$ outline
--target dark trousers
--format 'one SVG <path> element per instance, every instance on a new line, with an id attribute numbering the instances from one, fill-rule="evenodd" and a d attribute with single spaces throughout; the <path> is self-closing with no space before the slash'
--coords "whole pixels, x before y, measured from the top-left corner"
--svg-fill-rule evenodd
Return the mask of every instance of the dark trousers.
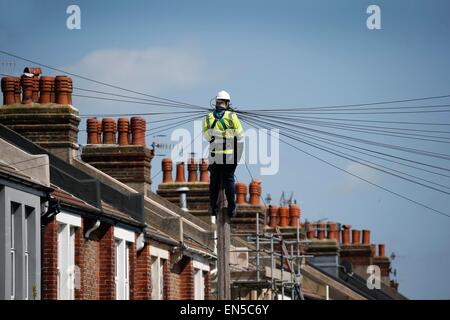
<path id="1" fill-rule="evenodd" d="M 213 209 L 217 209 L 219 208 L 217 204 L 218 199 L 220 190 L 220 183 L 222 178 L 228 205 L 228 213 L 232 212 L 236 207 L 235 198 L 235 182 L 234 175 L 237 165 L 238 164 L 221 164 L 213 163 L 209 165 L 210 177 L 210 183 L 209 187 L 210 197 L 210 204 Z"/>

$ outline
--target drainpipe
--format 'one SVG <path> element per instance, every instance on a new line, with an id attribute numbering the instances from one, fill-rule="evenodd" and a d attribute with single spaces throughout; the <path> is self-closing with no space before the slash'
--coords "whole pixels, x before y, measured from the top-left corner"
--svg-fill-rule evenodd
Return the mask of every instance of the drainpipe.
<path id="1" fill-rule="evenodd" d="M 139 251 L 143 249 L 145 245 L 145 240 L 144 233 L 143 233 L 139 234 L 139 235 L 136 240 L 136 250 Z"/>
<path id="2" fill-rule="evenodd" d="M 85 236 L 86 239 L 89 239 L 90 236 L 92 232 L 93 232 L 99 228 L 100 224 L 100 220 L 96 220 L 95 224 L 88 230 L 86 231 Z"/>

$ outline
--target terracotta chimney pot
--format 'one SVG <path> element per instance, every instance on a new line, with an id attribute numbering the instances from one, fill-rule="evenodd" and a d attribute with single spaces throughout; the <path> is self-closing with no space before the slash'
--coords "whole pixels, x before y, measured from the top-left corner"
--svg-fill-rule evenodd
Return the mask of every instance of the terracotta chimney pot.
<path id="1" fill-rule="evenodd" d="M 250 199 L 249 202 L 252 205 L 260 205 L 261 187 L 261 181 L 257 180 L 252 180 L 249 186 Z"/>
<path id="2" fill-rule="evenodd" d="M 344 225 L 342 231 L 342 243 L 346 245 L 350 244 L 350 226 L 346 225 Z"/>
<path id="3" fill-rule="evenodd" d="M 63 104 L 65 105 L 70 104 L 71 100 L 72 89 L 71 84 L 71 80 L 69 77 L 65 76 L 56 76 L 55 79 L 55 99 L 57 104 Z"/>
<path id="4" fill-rule="evenodd" d="M 327 238 L 331 240 L 338 240 L 337 237 L 337 227 L 336 223 L 332 222 L 329 222 L 328 225 L 328 234 Z"/>
<path id="5" fill-rule="evenodd" d="M 191 158 L 188 162 L 188 182 L 194 182 L 198 181 L 198 174 L 197 176 L 198 168 L 198 163 L 194 160 L 196 159 Z"/>
<path id="6" fill-rule="evenodd" d="M 39 81 L 39 88 L 40 92 L 39 101 L 40 104 L 47 104 L 52 102 L 52 97 L 54 86 L 55 77 L 46 76 L 42 76 Z"/>
<path id="7" fill-rule="evenodd" d="M 362 230 L 362 244 L 367 245 L 371 244 L 370 243 L 370 230 Z"/>
<path id="8" fill-rule="evenodd" d="M 289 207 L 290 222 L 290 226 L 295 227 L 299 224 L 301 212 L 300 209 L 296 203 L 292 203 Z"/>
<path id="9" fill-rule="evenodd" d="M 185 166 L 184 162 L 179 162 L 176 167 L 176 182 L 185 182 Z"/>
<path id="10" fill-rule="evenodd" d="M 359 245 L 361 242 L 361 231 L 359 230 L 354 230 L 356 229 L 352 230 L 352 244 L 357 245 Z"/>
<path id="11" fill-rule="evenodd" d="M 200 182 L 209 182 L 208 162 L 206 159 L 202 159 L 199 168 L 200 166 Z"/>
<path id="12" fill-rule="evenodd" d="M 116 131 L 115 121 L 111 118 L 104 118 L 102 121 L 103 140 L 103 144 L 116 144 Z"/>
<path id="13" fill-rule="evenodd" d="M 23 94 L 22 95 L 22 104 L 29 104 L 33 102 L 32 97 L 33 99 L 33 91 L 34 81 L 32 77 L 29 77 L 25 75 L 22 75 L 21 80 L 21 85 Z"/>
<path id="14" fill-rule="evenodd" d="M 287 227 L 289 224 L 289 208 L 287 207 L 280 207 L 279 210 L 279 226 L 282 227 Z"/>
<path id="15" fill-rule="evenodd" d="M 385 255 L 385 245 L 383 244 L 379 244 L 378 247 L 378 253 L 379 251 L 378 255 L 381 257 L 384 257 Z"/>
<path id="16" fill-rule="evenodd" d="M 241 205 L 246 203 L 247 187 L 245 183 L 239 182 L 235 184 L 236 195 L 237 199 L 237 204 L 239 204 Z"/>
<path id="17" fill-rule="evenodd" d="M 129 138 L 128 134 L 129 128 L 129 122 L 128 118 L 119 118 L 117 123 L 118 133 L 118 144 L 121 145 L 128 145 L 129 143 L 128 138 Z"/>
<path id="18" fill-rule="evenodd" d="M 173 164 L 171 159 L 170 158 L 166 158 L 162 160 L 163 181 L 163 183 L 169 183 L 173 182 L 172 174 Z"/>
<path id="19" fill-rule="evenodd" d="M 321 223 L 317 224 L 317 237 L 320 241 L 321 240 L 325 239 L 325 224 Z"/>
<path id="20" fill-rule="evenodd" d="M 98 122 L 96 118 L 95 117 L 87 119 L 87 144 L 98 144 Z"/>
<path id="21" fill-rule="evenodd" d="M 314 225 L 312 223 L 308 222 L 306 224 L 305 222 L 305 227 L 307 235 L 308 240 L 309 239 L 313 239 L 315 238 L 315 234 Z"/>
<path id="22" fill-rule="evenodd" d="M 270 224 L 270 227 L 275 228 L 278 224 L 278 212 L 278 207 L 274 205 L 269 205 Z"/>
<path id="23" fill-rule="evenodd" d="M 15 97 L 16 85 L 17 80 L 13 77 L 3 77 L 1 80 L 1 89 L 3 93 L 3 103 L 4 105 L 8 105 L 16 103 Z"/>

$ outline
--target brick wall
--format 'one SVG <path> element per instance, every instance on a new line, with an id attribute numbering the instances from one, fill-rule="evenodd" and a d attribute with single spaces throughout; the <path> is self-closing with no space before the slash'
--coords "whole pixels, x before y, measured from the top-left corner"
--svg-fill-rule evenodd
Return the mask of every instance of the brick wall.
<path id="1" fill-rule="evenodd" d="M 82 270 L 83 288 L 83 299 L 95 300 L 99 299 L 99 275 L 100 244 L 99 240 L 89 240 L 85 239 L 83 243 L 84 261 L 84 265 Z"/>
<path id="2" fill-rule="evenodd" d="M 170 270 L 170 262 L 167 260 L 163 267 L 164 276 L 165 294 L 164 299 L 169 300 L 177 300 L 194 299 L 194 271 L 193 267 L 192 258 L 184 257 L 173 266 L 172 270 Z M 173 258 L 171 255 L 171 261 Z"/>
<path id="3" fill-rule="evenodd" d="M 212 300 L 211 291 L 211 275 L 209 270 L 207 273 L 206 271 L 204 282 L 205 280 L 205 290 L 204 294 L 205 300 Z"/>
<path id="4" fill-rule="evenodd" d="M 70 162 L 70 157 L 79 149 L 78 142 L 78 127 L 80 120 L 78 116 L 78 111 L 70 105 L 48 104 L 41 104 L 38 108 L 21 105 L 11 105 L 0 108 L 0 123 L 6 126 L 34 142 L 47 149 L 51 152 L 65 160 Z"/>
<path id="5" fill-rule="evenodd" d="M 83 150 L 81 159 L 112 177 L 130 186 L 138 191 L 146 194 L 147 190 L 150 186 L 151 160 L 153 156 L 153 151 L 144 146 L 140 145 L 87 145 Z"/>
<path id="6" fill-rule="evenodd" d="M 131 265 L 131 257 L 130 260 L 130 264 L 133 275 L 129 277 L 134 281 L 132 286 L 133 290 L 133 295 L 130 294 L 130 299 L 137 300 L 147 300 L 151 299 L 151 294 L 152 290 L 151 285 L 151 265 L 150 246 L 146 244 L 143 249 L 139 252 L 135 252 L 134 257 L 135 261 Z"/>
<path id="7" fill-rule="evenodd" d="M 84 239 L 84 231 L 92 226 L 83 219 L 82 227 L 77 228 L 75 236 L 75 262 L 80 271 L 76 279 L 75 299 L 115 300 L 115 250 L 114 227 L 110 225 L 102 224 L 99 229 L 92 233 L 90 239 Z M 170 271 L 170 260 L 165 260 L 163 267 L 163 278 L 165 288 L 164 299 L 175 300 L 194 299 L 194 271 L 192 258 L 184 257 Z M 151 264 L 150 245 L 145 245 L 143 249 L 138 252 L 134 243 L 129 246 L 130 272 L 130 300 L 151 300 Z M 43 290 L 42 295 L 43 299 L 57 299 L 57 223 L 55 217 L 44 226 L 43 243 L 42 284 Z M 210 275 L 208 271 L 205 278 L 205 299 L 210 299 Z"/>
<path id="8" fill-rule="evenodd" d="M 180 261 L 180 275 L 178 279 L 178 286 L 180 289 L 179 300 L 185 300 L 194 299 L 194 273 L 193 262 L 191 258 L 185 257 Z"/>
<path id="9" fill-rule="evenodd" d="M 98 230 L 100 239 L 99 246 L 100 275 L 99 280 L 99 300 L 115 300 L 115 250 L 114 227 L 107 225 L 101 225 Z"/>
<path id="10" fill-rule="evenodd" d="M 135 281 L 136 271 L 135 265 L 137 256 L 136 255 L 136 247 L 135 243 L 127 243 L 129 250 L 128 249 L 129 269 L 129 296 L 130 300 L 134 300 L 135 298 L 135 286 L 137 282 Z"/>
<path id="11" fill-rule="evenodd" d="M 75 232 L 75 266 L 77 266 L 75 276 L 75 288 L 74 292 L 76 300 L 82 300 L 84 297 L 84 279 L 83 275 L 84 265 L 84 233 L 83 222 L 81 227 L 77 228 Z"/>
<path id="12" fill-rule="evenodd" d="M 57 299 L 57 227 L 56 218 L 54 215 L 49 222 L 44 226 L 42 241 L 42 299 Z"/>
<path id="13" fill-rule="evenodd" d="M 340 257 L 341 265 L 344 260 L 350 261 L 353 267 L 353 271 L 364 278 L 368 276 L 367 272 L 367 267 L 373 263 L 372 252 L 369 245 L 356 245 L 352 244 L 350 245 L 341 245 L 340 250 Z"/>
<path id="14" fill-rule="evenodd" d="M 175 300 L 179 299 L 179 289 L 177 285 L 178 281 L 179 275 L 170 271 L 170 261 L 166 260 L 163 267 L 163 274 L 164 280 L 163 278 L 165 288 L 164 295 L 164 300 Z"/>

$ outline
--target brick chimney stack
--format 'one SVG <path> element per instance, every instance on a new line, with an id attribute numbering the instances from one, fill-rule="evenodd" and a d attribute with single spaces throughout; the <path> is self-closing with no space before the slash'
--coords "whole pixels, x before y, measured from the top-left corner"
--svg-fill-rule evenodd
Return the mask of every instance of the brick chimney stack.
<path id="1" fill-rule="evenodd" d="M 195 159 L 193 154 L 188 160 L 187 164 L 183 161 L 178 162 L 175 166 L 175 181 L 173 178 L 173 168 L 174 164 L 172 159 L 162 159 L 162 166 L 163 176 L 162 183 L 158 184 L 157 194 L 165 198 L 176 205 L 180 205 L 180 195 L 178 191 L 181 188 L 188 188 L 186 194 L 187 210 L 191 213 L 207 223 L 211 223 L 211 217 L 208 212 L 209 200 L 209 178 L 208 163 L 206 159 Z"/>
<path id="2" fill-rule="evenodd" d="M 126 118 L 119 118 L 117 122 L 110 118 L 104 118 L 101 122 L 95 118 L 91 118 L 87 120 L 87 145 L 83 148 L 83 152 L 81 156 L 82 160 L 131 187 L 137 191 L 145 195 L 149 192 L 151 183 L 150 177 L 151 167 L 151 161 L 153 157 L 153 151 L 147 148 L 145 142 L 145 130 L 146 124 L 145 119 L 138 117 L 131 118 L 132 134 L 131 144 L 130 145 L 129 132 L 130 121 Z M 102 140 L 100 138 L 102 132 Z"/>
<path id="3" fill-rule="evenodd" d="M 383 244 L 379 244 L 378 247 L 378 255 L 374 256 L 373 259 L 373 264 L 378 266 L 380 267 L 381 275 L 381 281 L 387 285 L 389 286 L 390 284 L 390 258 L 385 256 L 385 245 Z M 376 252 L 376 248 L 375 246 L 375 250 Z"/>
<path id="4" fill-rule="evenodd" d="M 0 123 L 6 126 L 50 151 L 57 156 L 69 162 L 75 157 L 79 148 L 78 141 L 78 126 L 80 121 L 78 110 L 71 105 L 72 81 L 68 76 L 59 76 L 55 77 L 41 76 L 41 68 L 26 67 L 21 77 L 4 77 L 1 81 L 1 87 L 3 94 L 3 104 L 0 108 Z M 54 100 L 53 95 L 58 96 L 58 100 Z"/>
<path id="5" fill-rule="evenodd" d="M 340 254 L 341 258 L 341 264 L 345 259 L 352 264 L 354 272 L 358 273 L 361 277 L 367 278 L 367 267 L 373 263 L 373 258 L 372 249 L 370 245 L 370 230 L 362 230 L 362 242 L 361 239 L 361 230 L 357 230 L 355 229 L 351 230 L 351 243 L 350 240 L 350 226 L 344 224 L 342 234 L 342 241 Z"/>
<path id="6" fill-rule="evenodd" d="M 335 276 L 338 276 L 339 270 L 339 244 L 336 240 L 336 223 L 332 222 L 320 222 L 313 224 L 306 221 L 305 226 L 307 239 L 311 241 L 306 245 L 306 253 L 313 256 L 306 258 L 318 267 Z M 316 236 L 315 228 L 317 232 Z"/>

